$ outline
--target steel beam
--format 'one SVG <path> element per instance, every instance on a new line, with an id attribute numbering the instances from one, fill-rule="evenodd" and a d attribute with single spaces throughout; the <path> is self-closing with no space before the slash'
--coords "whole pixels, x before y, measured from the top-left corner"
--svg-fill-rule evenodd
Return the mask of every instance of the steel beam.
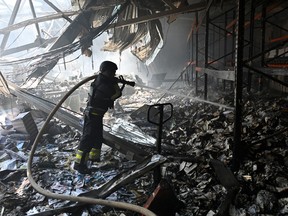
<path id="1" fill-rule="evenodd" d="M 208 60 L 209 56 L 209 9 L 206 13 L 206 17 L 205 34 L 205 53 L 204 58 L 205 64 L 205 68 L 208 68 L 209 64 L 208 65 L 209 58 Z M 204 75 L 204 99 L 207 100 L 208 81 L 208 76 L 206 72 Z"/>
<path id="2" fill-rule="evenodd" d="M 196 61 L 195 68 L 195 90 L 196 96 L 198 96 L 199 88 L 198 82 L 199 76 L 199 75 L 196 69 L 198 67 L 199 63 L 199 55 L 198 51 L 199 47 L 198 48 L 199 44 L 199 32 L 200 31 L 196 30 L 195 41 L 195 63 Z M 198 11 L 197 13 L 196 11 L 195 16 L 196 21 L 196 25 L 198 28 L 199 20 Z"/>
<path id="3" fill-rule="evenodd" d="M 67 20 L 68 22 L 72 23 L 72 20 L 67 16 L 65 16 L 63 12 L 52 3 L 48 0 L 44 0 L 47 4 L 57 12 L 61 13 L 62 15 L 63 13 L 63 18 Z"/>
<path id="4" fill-rule="evenodd" d="M 179 8 L 161 12 L 132 19 L 115 23 L 108 26 L 108 29 L 113 28 L 119 28 L 127 26 L 134 24 L 138 24 L 143 23 L 154 20 L 171 15 L 182 14 L 182 13 L 195 12 L 202 10 L 206 8 L 206 3 L 202 2 L 194 4 L 185 7 Z"/>
<path id="5" fill-rule="evenodd" d="M 129 170 L 116 176 L 111 180 L 107 182 L 98 188 L 98 189 L 83 193 L 78 196 L 82 196 L 87 197 L 101 198 L 105 198 L 112 194 L 114 192 L 131 182 L 149 172 L 162 164 L 168 160 L 164 157 L 160 155 L 153 155 L 148 157 L 133 167 Z"/>
<path id="6" fill-rule="evenodd" d="M 243 58 L 244 36 L 244 30 L 245 8 L 245 0 L 238 0 L 237 7 L 237 14 L 236 37 L 236 41 L 235 64 L 235 73 L 236 77 L 235 88 L 235 98 L 234 102 L 235 106 L 234 129 L 234 139 L 233 150 L 232 167 L 231 167 L 233 171 L 238 171 L 240 166 L 240 162 L 242 150 L 241 146 L 242 124 L 242 114 L 243 104 L 242 99 L 243 91 L 242 93 L 243 83 Z"/>
<path id="7" fill-rule="evenodd" d="M 17 2 L 16 2 L 13 10 L 9 21 L 8 26 L 12 25 L 14 22 L 20 6 L 21 2 L 21 0 L 17 0 Z M 0 51 L 4 50 L 5 47 L 7 43 L 10 33 L 11 32 L 9 32 L 5 34 L 2 41 L 1 45 L 0 49 L 1 47 Z"/>
<path id="8" fill-rule="evenodd" d="M 79 11 L 69 11 L 71 12 L 66 12 L 58 13 L 50 15 L 40 17 L 32 19 L 25 20 L 25 21 L 14 24 L 15 25 L 10 25 L 4 28 L 0 29 L 0 34 L 6 34 L 14 30 L 16 30 L 23 27 L 37 23 L 44 22 L 49 20 L 60 19 L 58 18 L 63 18 L 63 16 L 72 16 L 76 15 L 80 13 Z"/>
<path id="9" fill-rule="evenodd" d="M 22 46 L 14 47 L 16 48 L 7 49 L 2 52 L 0 52 L 0 56 L 10 55 L 11 54 L 27 50 L 37 47 L 41 47 L 41 46 L 45 47 L 45 45 L 53 42 L 57 40 L 57 37 L 53 37 L 55 38 L 43 39 L 42 38 L 41 42 L 38 40 L 37 39 L 34 43 L 30 43 Z"/>
<path id="10" fill-rule="evenodd" d="M 29 0 L 29 2 L 32 13 L 34 19 L 37 17 L 36 14 L 32 0 Z M 41 38 L 42 40 L 40 29 L 38 23 L 35 23 L 35 26 L 38 34 L 38 38 L 40 41 L 41 44 Z"/>
<path id="11" fill-rule="evenodd" d="M 249 41 L 250 39 L 249 48 L 249 58 L 251 58 L 253 56 L 254 52 L 254 26 L 255 8 L 255 2 L 253 1 L 251 1 L 250 6 L 250 24 Z M 250 92 L 251 90 L 252 77 L 252 73 L 249 71 L 248 70 L 248 75 L 247 80 L 248 84 L 247 85 L 247 91 Z"/>
<path id="12" fill-rule="evenodd" d="M 275 82 L 277 82 L 277 83 L 286 87 L 288 87 L 288 83 L 282 81 L 277 79 L 272 76 L 267 74 L 259 69 L 252 67 L 246 64 L 246 65 L 243 66 L 247 68 L 248 68 L 248 69 L 257 73 Z M 266 69 L 264 68 L 263 68 L 264 70 Z M 267 67 L 266 70 L 267 72 Z"/>

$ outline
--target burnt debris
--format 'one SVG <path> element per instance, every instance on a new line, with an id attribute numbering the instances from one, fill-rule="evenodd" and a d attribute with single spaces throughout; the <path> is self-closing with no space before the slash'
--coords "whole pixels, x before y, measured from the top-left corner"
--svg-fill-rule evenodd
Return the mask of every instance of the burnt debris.
<path id="1" fill-rule="evenodd" d="M 123 112 L 110 112 L 105 119 L 106 131 L 113 136 L 109 142 L 113 142 L 114 136 L 126 143 L 130 143 L 134 148 L 125 151 L 115 145 L 105 145 L 105 149 L 102 153 L 102 162 L 91 165 L 94 170 L 92 175 L 81 175 L 72 169 L 74 151 L 82 132 L 56 118 L 51 121 L 35 153 L 33 165 L 33 176 L 42 187 L 55 193 L 117 200 L 153 208 L 151 196 L 158 186 L 154 184 L 155 167 L 161 167 L 161 182 L 166 181 L 166 185 L 163 190 L 169 188 L 169 195 L 176 206 L 170 206 L 174 215 L 256 215 L 262 214 L 271 215 L 286 215 L 288 211 L 287 193 L 288 183 L 287 173 L 288 161 L 287 148 L 288 100 L 267 95 L 255 98 L 247 97 L 244 105 L 245 109 L 243 116 L 243 142 L 244 150 L 241 154 L 241 166 L 237 174 L 230 171 L 233 141 L 233 111 L 215 106 L 173 96 L 167 96 L 164 100 L 174 105 L 173 118 L 163 125 L 162 149 L 161 155 L 157 155 L 156 143 L 157 127 L 145 120 L 151 92 L 142 92 L 137 87 L 135 92 L 119 101 L 118 107 Z M 36 130 L 40 129 L 48 115 L 26 103 L 25 106 L 15 105 L 13 109 L 6 109 L 1 114 L 1 143 L 0 158 L 1 162 L 0 197 L 1 215 L 59 215 L 63 213 L 94 215 L 115 215 L 115 213 L 125 215 L 136 215 L 131 212 L 103 206 L 94 206 L 51 199 L 38 193 L 31 187 L 26 175 L 26 163 Z M 33 122 L 37 127 L 32 130 L 26 130 L 25 121 Z M 153 200 L 159 207 L 158 215 L 165 215 L 165 211 L 160 212 L 161 194 L 159 191 L 160 200 Z M 225 98 L 227 105 L 231 102 Z M 139 157 L 133 157 L 136 153 Z M 169 204 L 172 200 L 166 200 Z"/>

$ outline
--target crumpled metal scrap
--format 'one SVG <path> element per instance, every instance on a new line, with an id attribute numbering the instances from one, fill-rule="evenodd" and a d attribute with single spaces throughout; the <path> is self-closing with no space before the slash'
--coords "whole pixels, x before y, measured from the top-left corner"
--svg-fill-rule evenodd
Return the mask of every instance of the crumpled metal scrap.
<path id="1" fill-rule="evenodd" d="M 230 214 L 237 215 L 281 214 L 285 215 L 288 211 L 287 190 L 288 184 L 286 176 L 288 164 L 287 151 L 288 133 L 284 131 L 269 138 L 275 132 L 284 130 L 288 125 L 288 112 L 284 110 L 288 102 L 282 99 L 260 97 L 256 99 L 249 99 L 244 103 L 243 124 L 243 136 L 249 157 L 243 157 L 243 162 L 236 177 L 241 186 L 234 203 L 230 207 Z M 213 158 L 219 160 L 228 166 L 232 156 L 234 113 L 215 106 L 205 105 L 192 101 L 182 101 L 179 97 L 167 96 L 162 100 L 172 102 L 175 110 L 172 121 L 163 127 L 162 154 L 172 156 L 187 155 L 192 159 L 199 157 L 209 159 Z M 41 185 L 61 193 L 79 194 L 96 188 L 104 182 L 114 177 L 121 170 L 129 169 L 129 163 L 135 163 L 125 159 L 115 151 L 109 149 L 104 156 L 107 160 L 102 164 L 97 164 L 97 170 L 93 176 L 87 177 L 77 175 L 71 167 L 73 159 L 73 153 L 79 141 L 79 134 L 73 132 L 71 128 L 62 127 L 61 123 L 53 122 L 58 130 L 53 130 L 53 136 L 47 135 L 37 151 L 36 160 L 41 156 L 55 166 L 51 167 L 35 167 L 34 174 Z M 170 181 L 179 200 L 183 201 L 186 206 L 178 213 L 182 216 L 199 215 L 214 215 L 219 211 L 219 207 L 227 194 L 227 190 L 220 183 L 209 164 L 199 161 L 171 160 L 162 165 L 163 177 Z M 12 186 L 7 192 L 4 185 L 8 183 L 19 189 L 25 176 L 18 175 L 17 181 L 7 177 L 3 186 L 0 182 L 1 195 L 0 204 L 8 211 L 16 215 L 20 212 L 44 211 L 53 208 L 60 208 L 67 203 L 53 200 L 46 200 L 30 188 L 23 191 L 24 198 L 15 196 Z M 153 191 L 153 175 L 149 173 L 140 177 L 133 183 L 126 186 L 108 197 L 112 199 L 123 200 L 143 205 Z M 138 95 L 142 93 L 138 91 L 131 98 L 131 103 L 139 105 L 151 102 L 151 93 L 144 92 L 142 97 Z M 155 130 L 148 130 L 143 119 L 139 127 L 143 127 L 150 136 L 156 136 Z M 97 208 L 94 212 L 105 211 L 107 215 L 114 215 L 110 208 Z M 16 207 L 12 203 L 16 199 L 18 203 L 34 200 L 30 205 L 20 205 Z M 11 151 L 15 151 L 15 143 L 5 141 L 5 148 L 9 147 Z M 123 110 L 126 106 L 131 110 L 128 105 L 129 99 L 124 97 L 125 103 Z M 17 159 L 17 170 L 24 162 Z M 23 148 L 24 156 L 28 155 L 29 151 Z M 37 205 L 37 210 L 32 206 Z"/>

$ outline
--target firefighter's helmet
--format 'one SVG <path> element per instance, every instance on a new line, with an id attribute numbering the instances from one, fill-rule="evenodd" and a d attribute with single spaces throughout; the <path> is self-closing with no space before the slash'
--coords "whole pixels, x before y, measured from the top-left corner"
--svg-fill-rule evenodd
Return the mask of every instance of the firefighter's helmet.
<path id="1" fill-rule="evenodd" d="M 118 68 L 116 64 L 110 61 L 103 61 L 101 64 L 99 69 L 101 73 L 102 72 L 107 71 L 107 70 L 116 71 Z"/>

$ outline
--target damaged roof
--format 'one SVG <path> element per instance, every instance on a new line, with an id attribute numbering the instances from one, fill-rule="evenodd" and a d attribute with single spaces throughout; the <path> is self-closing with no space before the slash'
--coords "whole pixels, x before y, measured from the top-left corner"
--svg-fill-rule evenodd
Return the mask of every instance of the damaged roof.
<path id="1" fill-rule="evenodd" d="M 61 1 L 51 2 L 47 0 L 41 3 L 37 1 L 22 3 L 18 1 L 11 5 L 14 12 L 11 14 L 9 23 L 0 30 L 3 36 L 0 52 L 0 56 L 4 57 L 16 54 L 32 48 L 39 48 L 36 54 L 23 59 L 3 61 L 2 64 L 7 65 L 25 63 L 25 71 L 28 75 L 25 80 L 23 87 L 27 88 L 36 81 L 36 85 L 52 70 L 61 58 L 68 56 L 80 49 L 83 55 L 91 56 L 91 47 L 93 40 L 104 32 L 107 32 L 108 38 L 102 48 L 103 51 L 116 52 L 120 53 L 130 48 L 131 53 L 143 62 L 151 61 L 157 54 L 159 45 L 163 43 L 164 34 L 162 28 L 161 19 L 164 18 L 171 22 L 180 14 L 204 10 L 206 6 L 206 1 L 195 2 L 181 1 L 123 1 L 116 0 L 112 1 L 71 1 L 71 8 L 65 8 L 64 5 L 67 7 L 67 2 L 61 5 Z M 19 41 L 11 46 L 9 37 L 10 33 L 21 28 L 23 32 L 19 36 L 25 35 L 25 29 L 31 29 L 35 25 L 37 31 L 33 30 L 34 40 L 29 43 L 19 45 Z M 20 8 L 25 8 L 33 14 L 34 18 L 17 23 L 15 19 Z M 66 23 L 60 34 L 56 32 L 59 27 L 55 25 L 53 21 L 60 18 L 60 14 Z M 49 8 L 48 15 L 42 16 L 36 15 L 43 13 L 44 8 Z M 21 41 L 27 41 L 27 38 Z"/>

